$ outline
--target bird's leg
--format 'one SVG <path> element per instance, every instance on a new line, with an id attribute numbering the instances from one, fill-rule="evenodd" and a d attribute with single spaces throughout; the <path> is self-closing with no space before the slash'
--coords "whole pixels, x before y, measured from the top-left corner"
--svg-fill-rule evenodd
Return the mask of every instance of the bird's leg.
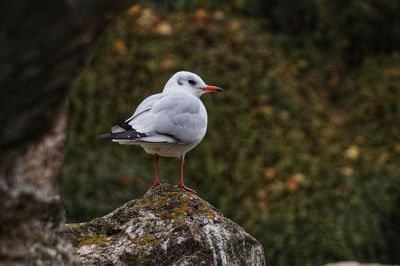
<path id="1" fill-rule="evenodd" d="M 158 170 L 158 162 L 159 158 L 158 154 L 154 154 L 154 158 L 155 172 L 155 176 L 154 181 L 151 187 L 151 189 L 152 189 L 160 185 L 161 184 L 159 179 Z"/>
<path id="2" fill-rule="evenodd" d="M 194 190 L 188 187 L 184 184 L 184 174 L 183 176 L 184 168 L 184 157 L 181 157 L 180 160 L 180 171 L 179 184 L 177 186 L 180 188 L 182 188 L 192 193 L 192 194 L 196 194 L 198 193 Z"/>

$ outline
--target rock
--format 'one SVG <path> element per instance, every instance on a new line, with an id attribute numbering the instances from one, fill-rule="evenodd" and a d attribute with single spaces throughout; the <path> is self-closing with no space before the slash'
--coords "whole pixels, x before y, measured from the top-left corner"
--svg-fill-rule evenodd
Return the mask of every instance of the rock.
<path id="1" fill-rule="evenodd" d="M 73 244 L 76 252 L 84 265 L 240 265 L 265 265 L 264 250 L 260 243 L 246 232 L 243 228 L 224 216 L 219 211 L 202 199 L 183 190 L 167 184 L 163 184 L 155 189 L 148 191 L 143 198 L 130 201 L 103 217 L 84 223 L 66 225 L 67 235 Z"/>
<path id="2" fill-rule="evenodd" d="M 338 262 L 325 264 L 324 266 L 398 266 L 397 264 L 395 265 L 391 265 L 375 263 L 360 263 L 353 261 L 344 261 L 342 262 Z"/>
<path id="3" fill-rule="evenodd" d="M 134 1 L 92 0 L 81 1 L 71 0 L 43 0 L 37 1 L 22 0 L 18 1 L 0 1 L 0 104 L 1 108 L 0 117 L 0 190 L 0 265 L 76 265 L 77 259 L 73 254 L 72 246 L 64 237 L 64 211 L 60 204 L 57 178 L 63 155 L 67 109 L 67 91 L 85 64 L 92 51 L 93 45 L 110 22 Z"/>

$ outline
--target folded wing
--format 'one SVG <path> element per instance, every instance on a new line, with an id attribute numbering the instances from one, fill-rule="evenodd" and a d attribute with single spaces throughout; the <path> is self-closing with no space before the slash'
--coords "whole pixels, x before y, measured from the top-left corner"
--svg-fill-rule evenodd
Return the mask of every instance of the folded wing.
<path id="1" fill-rule="evenodd" d="M 103 138 L 110 138 L 121 143 L 124 142 L 151 142 L 158 143 L 162 142 L 171 143 L 191 143 L 201 140 L 205 135 L 207 124 L 207 117 L 205 109 L 199 99 L 187 95 L 173 94 L 156 94 L 145 99 L 138 107 L 132 116 L 124 122 L 111 128 L 113 132 Z"/>

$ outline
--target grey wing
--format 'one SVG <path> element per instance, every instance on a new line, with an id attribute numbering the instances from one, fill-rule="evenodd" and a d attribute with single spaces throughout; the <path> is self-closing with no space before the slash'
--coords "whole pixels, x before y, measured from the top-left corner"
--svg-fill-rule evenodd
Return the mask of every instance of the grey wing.
<path id="1" fill-rule="evenodd" d="M 135 118 L 129 123 L 134 129 L 147 135 L 162 135 L 170 137 L 181 143 L 192 143 L 200 140 L 205 136 L 207 125 L 207 115 L 204 106 L 199 99 L 190 96 L 174 94 L 176 95 L 167 95 L 156 102 L 149 111 Z"/>
<path id="2" fill-rule="evenodd" d="M 163 97 L 162 93 L 158 93 L 150 96 L 143 100 L 139 105 L 134 112 L 132 116 L 127 119 L 122 123 L 118 125 L 116 125 L 111 128 L 111 132 L 114 133 L 122 132 L 129 129 L 130 128 L 126 125 L 136 117 L 150 110 L 157 101 Z"/>
<path id="3" fill-rule="evenodd" d="M 150 110 L 157 101 L 161 99 L 161 98 L 165 96 L 161 93 L 157 93 L 159 94 L 155 94 L 148 97 L 140 103 L 138 107 L 136 109 L 133 115 L 128 119 L 124 122 L 128 122 L 138 115 L 139 115 L 144 112 Z"/>

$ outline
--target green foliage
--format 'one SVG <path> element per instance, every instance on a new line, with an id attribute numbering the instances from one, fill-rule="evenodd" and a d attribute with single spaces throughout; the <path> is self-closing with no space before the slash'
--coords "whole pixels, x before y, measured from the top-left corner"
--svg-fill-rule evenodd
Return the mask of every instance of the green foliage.
<path id="1" fill-rule="evenodd" d="M 396 0 L 341 0 L 337 1 L 321 0 L 307 0 L 303 1 L 293 0 L 245 0 L 223 1 L 203 1 L 181 0 L 172 2 L 156 1 L 158 7 L 170 12 L 177 10 L 191 10 L 195 8 L 204 7 L 213 10 L 217 8 L 237 12 L 241 14 L 260 17 L 268 22 L 268 27 L 279 34 L 289 34 L 292 42 L 296 42 L 301 45 L 305 42 L 318 42 L 319 46 L 337 50 L 349 63 L 359 63 L 366 54 L 386 54 L 397 50 L 400 44 L 400 1 Z"/>
<path id="2" fill-rule="evenodd" d="M 385 0 L 381 1 L 371 0 L 360 1 L 356 0 L 347 1 L 347 0 L 334 1 L 324 0 L 309 0 L 305 1 L 285 0 L 273 0 L 264 5 L 264 15 L 270 23 L 271 28 L 278 32 L 301 36 L 298 41 L 302 42 L 305 40 L 317 41 L 322 46 L 333 48 L 341 52 L 348 62 L 359 62 L 365 55 L 373 53 L 375 54 L 390 53 L 400 47 L 400 16 L 396 15 L 400 13 L 400 2 L 396 0 Z"/>
<path id="3" fill-rule="evenodd" d="M 177 70 L 188 70 L 198 73 L 207 83 L 225 88 L 224 94 L 202 96 L 209 113 L 209 127 L 205 140 L 188 155 L 186 166 L 186 183 L 198 191 L 199 195 L 218 207 L 225 215 L 242 225 L 264 245 L 269 265 L 317 265 L 336 260 L 348 260 L 393 262 L 398 255 L 390 249 L 399 231 L 394 231 L 394 226 L 399 223 L 398 207 L 400 186 L 400 132 L 398 122 L 400 118 L 400 56 L 395 54 L 385 57 L 369 56 L 356 68 L 348 68 L 340 52 L 334 49 L 328 51 L 308 42 L 300 48 L 292 43 L 290 38 L 266 33 L 263 21 L 233 17 L 221 11 L 213 12 L 179 13 L 162 18 L 154 10 L 135 6 L 113 26 L 94 52 L 93 57 L 71 90 L 68 142 L 61 178 L 62 191 L 69 221 L 84 221 L 104 214 L 132 198 L 141 197 L 151 184 L 153 175 L 152 158 L 140 149 L 97 140 L 96 136 L 107 131 L 113 123 L 129 116 L 137 104 L 147 96 L 160 91 L 168 78 Z M 160 163 L 160 175 L 163 182 L 177 183 L 178 177 L 178 160 L 161 158 Z"/>

